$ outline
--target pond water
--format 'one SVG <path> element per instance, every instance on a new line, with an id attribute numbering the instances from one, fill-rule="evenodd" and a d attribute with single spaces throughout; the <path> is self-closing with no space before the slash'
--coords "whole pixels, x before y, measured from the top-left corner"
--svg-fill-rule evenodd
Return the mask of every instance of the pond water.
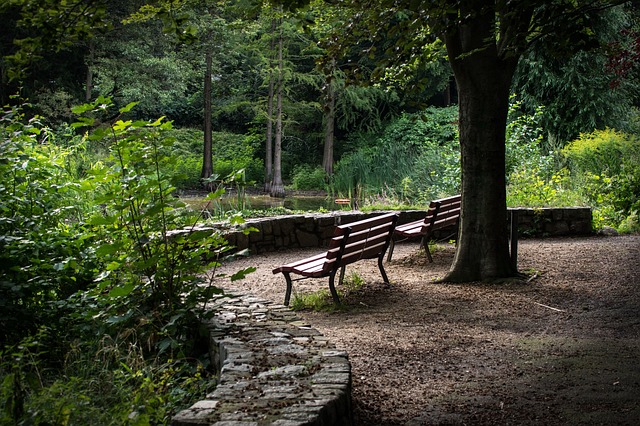
<path id="1" fill-rule="evenodd" d="M 336 210 L 351 210 L 350 206 L 335 203 L 335 199 L 325 196 L 308 196 L 294 195 L 283 198 L 275 198 L 268 195 L 245 195 L 240 201 L 236 195 L 226 195 L 210 204 L 209 210 L 240 210 L 244 209 L 259 210 L 267 210 L 273 208 L 283 207 L 291 210 L 310 211 L 316 211 L 323 209 L 331 211 Z M 182 200 L 193 208 L 198 210 L 204 208 L 207 204 L 207 200 L 202 196 L 180 196 Z"/>

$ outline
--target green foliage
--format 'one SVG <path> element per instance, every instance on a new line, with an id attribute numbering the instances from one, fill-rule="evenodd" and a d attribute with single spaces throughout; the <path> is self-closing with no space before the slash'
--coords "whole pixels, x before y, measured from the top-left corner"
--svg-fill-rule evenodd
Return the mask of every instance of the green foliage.
<path id="1" fill-rule="evenodd" d="M 133 104 L 120 109 L 121 116 L 109 127 L 95 126 L 96 118 L 112 106 L 109 98 L 102 98 L 73 110 L 83 115 L 73 128 L 93 128 L 86 136 L 86 144 L 109 147 L 110 155 L 86 169 L 86 179 L 79 179 L 70 149 L 50 144 L 53 134 L 40 128 L 35 120 L 26 120 L 19 109 L 5 110 L 0 129 L 4 157 L 0 167 L 7 178 L 2 181 L 0 291 L 2 338 L 0 349 L 0 392 L 3 422 L 37 424 L 167 424 L 172 414 L 209 390 L 212 380 L 203 373 L 208 361 L 196 362 L 207 351 L 207 333 L 202 323 L 211 313 L 204 306 L 219 289 L 215 286 L 217 265 L 229 249 L 220 226 L 197 227 L 200 218 L 173 196 L 172 176 L 166 172 L 172 138 L 164 137 L 171 124 L 162 119 L 153 122 L 124 120 Z M 235 273 L 230 279 L 240 279 L 253 270 L 249 268 Z M 231 223 L 242 224 L 241 217 L 234 217 Z M 222 194 L 220 190 L 209 197 L 214 199 Z"/>
<path id="2" fill-rule="evenodd" d="M 548 152 L 544 152 L 543 144 L 543 128 L 541 124 L 544 107 L 538 107 L 533 114 L 528 114 L 523 111 L 523 102 L 512 95 L 509 111 L 509 116 L 506 131 L 506 175 L 509 176 L 516 168 L 531 164 L 535 164 L 547 175 L 551 173 L 553 164 Z"/>
<path id="3" fill-rule="evenodd" d="M 548 177 L 546 172 L 537 165 L 530 164 L 526 167 L 520 167 L 511 174 L 507 188 L 507 195 L 508 205 L 512 207 L 558 207 L 584 205 L 585 202 L 583 198 L 577 191 L 569 189 L 571 185 L 569 174 L 567 169 L 563 169 L 555 173 Z"/>
<path id="4" fill-rule="evenodd" d="M 573 176 L 575 186 L 580 188 L 587 198 L 590 204 L 600 211 L 604 221 L 617 226 L 624 222 L 623 228 L 628 229 L 630 218 L 640 210 L 640 140 L 635 136 L 630 135 L 611 129 L 593 131 L 588 134 L 583 134 L 565 147 L 562 151 L 567 160 Z"/>
<path id="5" fill-rule="evenodd" d="M 294 311 L 307 310 L 311 310 L 319 312 L 326 311 L 330 311 L 334 309 L 335 304 L 332 299 L 328 289 L 321 289 L 311 293 L 294 293 L 291 302 L 291 307 Z"/>
<path id="6" fill-rule="evenodd" d="M 96 129 L 88 139 L 112 138 L 111 155 L 108 161 L 91 169 L 91 180 L 85 183 L 85 188 L 92 191 L 101 207 L 87 220 L 101 243 L 95 251 L 107 267 L 95 280 L 96 285 L 77 302 L 84 305 L 85 317 L 103 323 L 104 332 L 135 326 L 140 337 L 149 343 L 150 349 L 170 353 L 177 351 L 183 356 L 191 351 L 190 346 L 198 342 L 199 325 L 205 313 L 203 305 L 218 289 L 202 277 L 201 273 L 217 266 L 217 257 L 228 249 L 220 231 L 213 228 L 196 228 L 198 217 L 193 217 L 180 200 L 171 195 L 175 188 L 164 171 L 170 158 L 164 155 L 171 140 L 163 137 L 163 131 L 171 128 L 169 122 L 160 119 L 154 122 L 117 120 L 110 129 Z M 88 104 L 76 110 L 82 113 L 90 113 L 109 104 L 109 99 L 100 99 L 93 104 Z M 202 262 L 213 255 L 213 262 Z M 215 192 L 212 197 L 221 195 Z"/>
<path id="7" fill-rule="evenodd" d="M 302 165 L 294 169 L 292 184 L 293 188 L 297 190 L 323 190 L 326 186 L 326 174 L 323 168 L 319 167 L 314 167 L 307 165 Z"/>
<path id="8" fill-rule="evenodd" d="M 0 353 L 0 405 L 4 408 L 0 413 L 0 424 L 109 425 L 134 425 L 169 424 L 172 416 L 179 410 L 191 405 L 213 389 L 217 381 L 208 374 L 203 365 L 184 359 L 163 361 L 159 359 L 146 360 L 143 355 L 142 343 L 131 338 L 135 331 L 130 330 L 120 338 L 105 337 L 95 341 L 64 341 L 67 350 L 58 375 L 47 369 L 48 354 L 53 346 L 62 346 L 61 342 L 54 342 L 47 328 L 43 328 L 32 338 L 24 339 L 21 344 Z"/>
<path id="9" fill-rule="evenodd" d="M 264 172 L 262 159 L 258 158 L 257 153 L 262 141 L 261 137 L 223 132 L 214 132 L 213 139 L 214 173 L 223 176 L 228 176 L 239 170 L 244 170 L 246 181 L 262 181 Z"/>
<path id="10" fill-rule="evenodd" d="M 631 108 L 637 95 L 637 83 L 632 80 L 625 81 L 614 89 L 611 85 L 612 75 L 603 71 L 608 60 L 608 49 L 590 49 L 567 55 L 560 56 L 546 43 L 538 43 L 519 61 L 518 70 L 514 79 L 514 89 L 525 102 L 526 108 L 532 113 L 540 104 L 545 106 L 541 119 L 543 127 L 550 137 L 548 142 L 562 146 L 573 139 L 580 133 L 606 127 L 625 128 Z M 595 37 L 600 45 L 605 46 L 625 37 L 626 31 L 620 31 L 634 19 L 626 15 L 622 7 L 606 8 L 592 23 L 588 33 Z"/>
<path id="11" fill-rule="evenodd" d="M 341 158 L 335 167 L 335 173 L 332 179 L 332 188 L 335 193 L 363 200 L 368 196 L 385 192 L 406 202 L 424 201 L 459 191 L 459 157 L 457 143 L 456 108 L 430 108 L 420 114 L 406 114 L 392 121 L 385 129 L 381 136 L 375 137 L 365 135 L 354 142 L 355 150 Z"/>
<path id="12" fill-rule="evenodd" d="M 172 177 L 172 182 L 178 190 L 195 189 L 202 189 L 201 173 L 202 169 L 202 156 L 186 156 L 178 157 L 172 156 L 173 160 L 168 163 L 165 167 L 166 173 Z"/>
<path id="13" fill-rule="evenodd" d="M 0 183 L 0 343 L 14 342 L 21 336 L 34 331 L 42 323 L 58 324 L 59 320 L 54 303 L 65 298 L 86 286 L 91 277 L 95 262 L 90 235 L 84 232 L 79 220 L 89 208 L 88 194 L 81 192 L 78 182 L 74 180 L 75 170 L 71 165 L 74 154 L 81 147 L 74 146 L 63 148 L 53 144 L 54 134 L 40 125 L 37 118 L 27 120 L 20 107 L 3 110 L 0 122 L 0 151 L 4 154 L 0 163 L 0 173 L 3 177 Z"/>
<path id="14" fill-rule="evenodd" d="M 567 145 L 562 151 L 569 161 L 571 168 L 579 172 L 603 173 L 610 177 L 621 173 L 624 164 L 628 161 L 632 162 L 640 157 L 640 141 L 634 137 L 612 129 L 604 130 L 596 130 L 590 133 L 582 134 L 576 139 Z"/>

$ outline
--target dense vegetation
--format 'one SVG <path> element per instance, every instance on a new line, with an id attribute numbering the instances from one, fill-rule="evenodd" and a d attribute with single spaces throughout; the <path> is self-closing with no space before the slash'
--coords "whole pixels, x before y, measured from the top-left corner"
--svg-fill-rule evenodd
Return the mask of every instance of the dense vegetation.
<path id="1" fill-rule="evenodd" d="M 196 401 L 216 384 L 208 368 L 207 337 L 202 325 L 211 312 L 204 309 L 206 301 L 218 292 L 216 267 L 229 249 L 220 226 L 203 228 L 201 214 L 188 209 L 175 195 L 173 169 L 170 165 L 171 125 L 167 120 L 137 121 L 125 119 L 132 105 L 120 109 L 120 118 L 83 136 L 55 135 L 36 120 L 26 118 L 19 107 L 3 111 L 1 129 L 3 158 L 0 169 L 4 178 L 0 186 L 2 250 L 0 254 L 0 367 L 2 374 L 2 424 L 166 424 L 177 409 Z M 110 99 L 104 98 L 74 109 L 84 116 L 70 127 L 84 129 L 110 110 Z M 86 158 L 88 151 L 100 151 L 100 160 Z M 230 278 L 237 279 L 249 271 L 244 270 Z M 242 218 L 235 217 L 229 223 L 240 223 Z"/>
<path id="2" fill-rule="evenodd" d="M 460 155 L 455 87 L 441 45 L 428 53 L 428 64 L 391 65 L 381 74 L 373 63 L 393 46 L 394 35 L 346 47 L 333 63 L 331 40 L 351 37 L 342 31 L 344 10 L 314 3 L 302 14 L 241 2 L 174 2 L 179 9 L 139 8 L 143 2 L 114 2 L 90 15 L 102 23 L 66 33 L 55 47 L 46 43 L 52 13 L 40 13 L 10 1 L 0 9 L 5 25 L 3 75 L 16 78 L 3 81 L 0 133 L 0 383 L 0 424 L 165 424 L 175 412 L 209 391 L 215 382 L 208 367 L 201 326 L 208 314 L 203 303 L 218 290 L 216 267 L 229 252 L 221 226 L 211 227 L 202 212 L 191 210 L 175 195 L 190 189 L 210 188 L 212 202 L 222 195 L 216 188 L 265 184 L 266 130 L 272 118 L 268 102 L 278 36 L 284 39 L 282 175 L 290 189 L 325 190 L 330 196 L 357 198 L 363 208 L 397 208 L 419 205 L 460 191 Z M 640 121 L 638 113 L 637 68 L 624 61 L 636 49 L 634 9 L 614 8 L 603 15 L 600 48 L 562 58 L 534 50 L 521 61 L 514 86 L 507 132 L 507 194 L 511 206 L 589 205 L 594 209 L 595 227 L 612 226 L 625 233 L 640 230 Z M 212 175 L 202 180 L 206 57 L 212 57 Z M 336 99 L 332 174 L 322 166 L 329 93 Z M 226 213 L 229 224 L 242 221 L 241 214 Z M 236 279 L 251 271 L 240 271 L 230 279 Z"/>

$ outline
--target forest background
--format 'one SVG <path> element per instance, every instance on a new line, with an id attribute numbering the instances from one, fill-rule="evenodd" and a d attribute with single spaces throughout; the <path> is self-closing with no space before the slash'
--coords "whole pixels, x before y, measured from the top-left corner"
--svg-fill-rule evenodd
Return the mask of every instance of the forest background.
<path id="1" fill-rule="evenodd" d="M 6 2 L 0 10 L 5 27 L 2 31 L 2 182 L 0 186 L 2 243 L 0 289 L 3 422 L 79 424 L 102 415 L 105 423 L 158 424 L 208 390 L 211 382 L 198 335 L 202 301 L 217 291 L 215 269 L 228 249 L 219 231 L 169 238 L 171 231 L 207 221 L 199 212 L 190 211 L 174 195 L 188 190 L 253 185 L 279 197 L 289 190 L 324 190 L 333 197 L 358 198 L 361 206 L 371 208 L 408 208 L 461 190 L 455 83 L 442 46 L 420 35 L 402 62 L 392 61 L 398 34 L 366 34 L 348 5 L 313 2 L 307 8 L 290 10 L 258 2 L 131 2 Z M 594 42 L 590 49 L 560 57 L 539 46 L 520 60 L 514 83 L 507 135 L 507 193 L 510 206 L 551 206 L 588 205 L 594 209 L 594 227 L 610 226 L 621 232 L 637 232 L 640 203 L 640 117 L 638 113 L 638 59 L 640 55 L 636 5 L 631 3 L 603 11 L 594 21 Z M 225 212 L 235 224 L 250 212 Z M 200 257 L 213 249 L 216 255 L 203 265 Z M 408 17 L 396 10 L 398 26 Z M 190 249 L 195 240 L 204 241 L 199 250 Z M 212 191 L 213 203 L 222 191 Z"/>

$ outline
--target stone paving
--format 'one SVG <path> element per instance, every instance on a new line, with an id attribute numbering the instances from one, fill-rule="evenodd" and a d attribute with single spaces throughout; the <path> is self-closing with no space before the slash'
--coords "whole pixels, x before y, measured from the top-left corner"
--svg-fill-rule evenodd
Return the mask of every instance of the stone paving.
<path id="1" fill-rule="evenodd" d="M 219 368 L 219 380 L 216 389 L 204 399 L 177 414 L 171 424 L 177 426 L 208 425 L 217 426 L 248 426 L 351 425 L 351 369 L 346 352 L 336 350 L 326 337 L 302 321 L 288 307 L 248 295 L 228 293 L 211 302 L 211 308 L 218 312 L 210 325 L 210 343 L 212 363 Z"/>

